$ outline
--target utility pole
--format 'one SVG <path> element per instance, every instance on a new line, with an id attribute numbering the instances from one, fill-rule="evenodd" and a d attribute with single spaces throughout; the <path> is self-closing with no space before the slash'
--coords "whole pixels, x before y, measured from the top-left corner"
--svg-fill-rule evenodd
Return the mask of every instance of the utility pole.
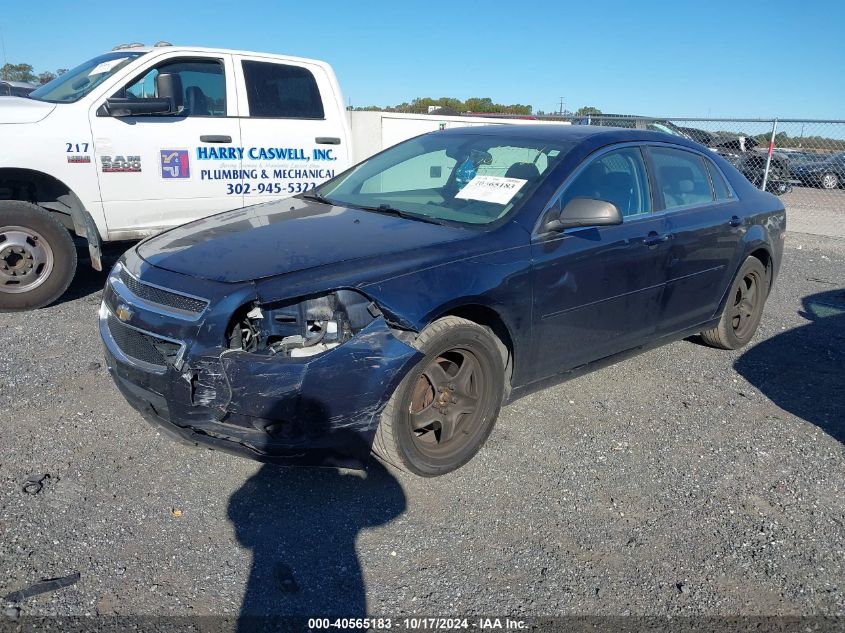
<path id="1" fill-rule="evenodd" d="M 560 98 L 559 115 L 562 116 L 564 115 L 564 98 L 562 95 Z"/>
<path id="2" fill-rule="evenodd" d="M 3 36 L 2 29 L 0 29 L 0 47 L 2 48 L 3 62 L 4 65 L 8 63 L 7 61 L 5 45 L 5 41 Z"/>

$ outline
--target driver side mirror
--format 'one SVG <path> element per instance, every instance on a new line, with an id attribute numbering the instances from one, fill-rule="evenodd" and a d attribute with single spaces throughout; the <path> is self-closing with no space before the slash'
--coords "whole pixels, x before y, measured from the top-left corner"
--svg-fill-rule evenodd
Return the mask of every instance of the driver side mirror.
<path id="1" fill-rule="evenodd" d="M 97 110 L 97 116 L 125 117 L 132 116 L 157 115 L 177 114 L 183 110 L 183 95 L 181 79 L 178 74 L 160 73 L 155 78 L 157 97 L 146 98 L 111 97 Z"/>
<path id="2" fill-rule="evenodd" d="M 621 213 L 613 203 L 607 201 L 590 198 L 576 197 L 571 200 L 556 218 L 546 221 L 545 230 L 551 232 L 560 232 L 567 228 L 620 225 L 623 221 Z"/>

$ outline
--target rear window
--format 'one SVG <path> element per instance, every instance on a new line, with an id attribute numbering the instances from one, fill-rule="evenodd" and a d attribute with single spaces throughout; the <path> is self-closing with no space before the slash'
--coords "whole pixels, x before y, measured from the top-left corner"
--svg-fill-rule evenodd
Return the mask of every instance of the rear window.
<path id="1" fill-rule="evenodd" d="M 250 112 L 250 116 L 257 117 L 315 119 L 323 119 L 325 114 L 321 97 L 316 81 L 312 73 L 305 68 L 275 63 L 243 60 L 242 63 Z"/>
<path id="2" fill-rule="evenodd" d="M 713 199 L 713 193 L 705 167 L 704 160 L 701 156 L 692 152 L 661 147 L 652 147 L 651 151 L 653 162 L 656 169 L 662 197 L 666 209 L 711 203 Z"/>

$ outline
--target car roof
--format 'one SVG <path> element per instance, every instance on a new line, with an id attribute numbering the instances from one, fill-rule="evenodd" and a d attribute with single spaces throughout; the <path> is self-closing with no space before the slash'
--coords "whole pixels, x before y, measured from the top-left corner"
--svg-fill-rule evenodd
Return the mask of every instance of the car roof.
<path id="1" fill-rule="evenodd" d="M 528 138 L 536 140 L 554 142 L 570 142 L 596 148 L 611 144 L 629 142 L 651 142 L 670 143 L 695 149 L 700 151 L 708 149 L 695 142 L 682 137 L 656 131 L 586 125 L 536 124 L 512 125 L 498 124 L 467 127 L 457 127 L 435 132 L 431 134 L 464 135 L 479 135 L 518 138 Z"/>
<path id="2" fill-rule="evenodd" d="M 5 80 L 0 80 L 0 83 L 14 87 L 31 88 L 35 88 L 38 86 L 32 83 L 19 81 Z"/>

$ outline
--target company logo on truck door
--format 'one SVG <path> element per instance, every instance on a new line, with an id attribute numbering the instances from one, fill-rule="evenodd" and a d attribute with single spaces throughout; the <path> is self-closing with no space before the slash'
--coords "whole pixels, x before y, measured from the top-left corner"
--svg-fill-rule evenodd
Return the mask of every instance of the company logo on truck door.
<path id="1" fill-rule="evenodd" d="M 185 179 L 190 177 L 190 171 L 189 154 L 187 150 L 163 150 L 160 150 L 161 176 L 165 179 Z"/>
<path id="2" fill-rule="evenodd" d="M 101 156 L 101 168 L 102 172 L 107 173 L 138 172 L 142 171 L 140 156 L 129 155 L 125 156 L 119 155 L 113 156 Z"/>
<path id="3" fill-rule="evenodd" d="M 331 149 L 314 149 L 309 156 L 307 150 L 302 148 L 270 147 L 197 147 L 197 160 L 210 160 L 231 161 L 235 160 L 270 161 L 276 160 L 281 161 L 333 161 L 337 160 Z"/>

